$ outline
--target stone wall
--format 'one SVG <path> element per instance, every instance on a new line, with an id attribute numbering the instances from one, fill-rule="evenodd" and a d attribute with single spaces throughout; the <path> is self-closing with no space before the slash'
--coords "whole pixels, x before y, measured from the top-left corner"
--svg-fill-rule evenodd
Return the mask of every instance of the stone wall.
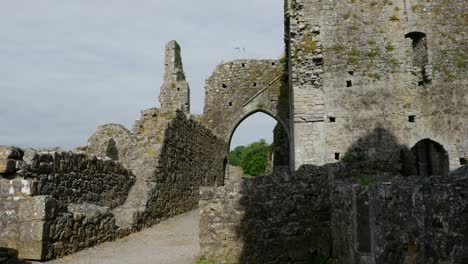
<path id="1" fill-rule="evenodd" d="M 374 175 L 371 181 L 365 181 L 361 178 L 346 175 L 353 165 L 337 163 L 319 167 L 304 165 L 292 176 L 286 173 L 277 173 L 252 179 L 243 178 L 238 181 L 229 182 L 223 187 L 201 189 L 200 212 L 201 216 L 200 229 L 201 254 L 215 263 L 323 263 L 352 264 L 443 263 L 452 264 L 465 263 L 468 259 L 468 249 L 465 244 L 468 239 L 468 204 L 466 200 L 468 179 L 468 166 L 443 177 L 395 176 L 379 182 L 379 175 Z"/>
<path id="2" fill-rule="evenodd" d="M 27 150 L 25 156 L 17 156 L 15 170 L 8 173 L 0 174 L 0 247 L 17 249 L 18 257 L 25 259 L 46 260 L 74 252 L 118 237 L 119 233 L 111 209 L 123 204 L 135 180 L 133 174 L 118 163 L 109 159 L 102 159 L 84 154 L 65 152 L 38 152 Z"/>
<path id="3" fill-rule="evenodd" d="M 467 7 L 465 1 L 417 1 L 392 0 L 388 1 L 348 1 L 288 0 L 286 6 L 286 40 L 291 75 L 292 126 L 294 156 L 296 168 L 302 164 L 323 164 L 334 161 L 336 153 L 345 153 L 357 139 L 378 126 L 394 133 L 398 143 L 410 148 L 422 139 L 429 138 L 440 143 L 447 150 L 451 169 L 457 168 L 466 156 L 468 127 L 465 122 L 468 107 L 466 97 L 466 61 L 467 37 L 465 33 Z"/>
<path id="4" fill-rule="evenodd" d="M 219 186 L 224 185 L 224 180 L 223 175 L 224 167 L 223 162 L 226 157 L 226 143 L 215 135 L 209 130 L 196 121 L 188 118 L 179 110 L 169 125 L 165 132 L 163 146 L 160 153 L 159 161 L 156 172 L 156 188 L 149 202 L 148 207 L 152 218 L 165 218 L 186 212 L 196 208 L 199 200 L 199 188 L 202 186 Z"/>
<path id="5" fill-rule="evenodd" d="M 340 263 L 346 264 L 365 263 L 387 264 L 396 263 L 464 263 L 468 260 L 468 249 L 466 245 L 468 230 L 467 223 L 468 202 L 466 201 L 468 178 L 466 171 L 458 176 L 444 177 L 400 177 L 384 183 L 376 183 L 369 186 L 364 186 L 347 182 L 338 182 L 332 196 L 332 211 L 333 257 Z"/>
<path id="6" fill-rule="evenodd" d="M 85 154 L 79 154 L 68 152 L 56 153 L 34 153 L 21 169 L 18 173 L 18 176 L 33 182 L 32 195 L 48 195 L 61 202 L 67 203 L 90 203 L 111 208 L 121 205 L 125 202 L 129 191 L 135 181 L 134 176 L 120 164 L 114 161 L 89 156 Z"/>
<path id="7" fill-rule="evenodd" d="M 227 62 L 217 66 L 211 77 L 207 80 L 205 102 L 203 118 L 203 123 L 216 134 L 228 142 L 236 127 L 246 118 L 250 115 L 257 112 L 263 112 L 277 119 L 286 130 L 288 130 L 289 118 L 289 100 L 287 86 L 287 81 L 286 65 L 284 60 L 235 60 L 237 61 Z"/>
<path id="8" fill-rule="evenodd" d="M 331 249 L 330 226 L 330 213 L 329 182 L 326 168 L 312 166 L 305 166 L 292 175 L 285 171 L 278 171 L 271 175 L 254 178 L 242 178 L 237 181 L 230 181 L 223 187 L 201 189 L 200 211 L 201 215 L 200 224 L 200 236 L 201 254 L 216 263 L 305 263 L 309 261 L 318 260 L 322 255 L 327 256 Z"/>

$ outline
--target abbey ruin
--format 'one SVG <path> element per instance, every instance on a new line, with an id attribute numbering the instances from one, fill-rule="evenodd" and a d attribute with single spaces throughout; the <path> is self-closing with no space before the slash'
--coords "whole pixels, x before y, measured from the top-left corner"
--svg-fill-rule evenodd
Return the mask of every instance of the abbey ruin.
<path id="1" fill-rule="evenodd" d="M 285 35 L 286 57 L 276 60 L 237 60 L 218 65 L 206 84 L 205 108 L 202 115 L 190 115 L 190 90 L 183 68 L 180 46 L 174 41 L 168 42 L 165 52 L 165 72 L 159 98 L 161 107 L 144 110 L 132 129 L 116 124 L 102 125 L 90 138 L 87 145 L 74 152 L 41 151 L 0 146 L 0 248 L 14 249 L 22 260 L 48 260 L 61 257 L 101 243 L 123 237 L 176 215 L 200 207 L 200 255 L 216 263 L 236 264 L 275 263 L 404 264 L 423 263 L 456 264 L 468 263 L 468 132 L 467 43 L 468 7 L 465 0 L 332 0 L 285 0 Z M 249 178 L 230 177 L 226 172 L 229 145 L 234 130 L 245 118 L 257 112 L 267 113 L 278 121 L 275 138 L 281 162 L 276 163 L 272 175 Z"/>

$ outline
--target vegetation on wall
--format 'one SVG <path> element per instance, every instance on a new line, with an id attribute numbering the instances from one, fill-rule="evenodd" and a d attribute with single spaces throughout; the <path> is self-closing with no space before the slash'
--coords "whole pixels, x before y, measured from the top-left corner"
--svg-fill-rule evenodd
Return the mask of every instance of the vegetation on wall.
<path id="1" fill-rule="evenodd" d="M 252 143 L 246 146 L 239 146 L 229 153 L 229 163 L 234 166 L 238 166 L 242 168 L 245 174 L 249 176 L 258 176 L 266 173 L 268 165 L 269 156 L 271 152 L 271 146 L 262 139 L 262 140 Z"/>

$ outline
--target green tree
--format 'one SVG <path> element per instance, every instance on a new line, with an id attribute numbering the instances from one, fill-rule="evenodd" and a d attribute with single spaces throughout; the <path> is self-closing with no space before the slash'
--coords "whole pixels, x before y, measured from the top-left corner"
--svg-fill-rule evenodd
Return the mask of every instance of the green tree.
<path id="1" fill-rule="evenodd" d="M 245 146 L 239 146 L 234 149 L 234 150 L 229 153 L 229 164 L 230 164 L 234 166 L 241 166 L 241 157 L 244 150 L 245 150 Z"/>
<path id="2" fill-rule="evenodd" d="M 268 163 L 268 158 L 271 151 L 271 146 L 262 139 L 262 140 L 253 143 L 249 145 L 242 151 L 241 158 L 241 166 L 245 174 L 252 176 L 257 176 L 265 173 Z"/>

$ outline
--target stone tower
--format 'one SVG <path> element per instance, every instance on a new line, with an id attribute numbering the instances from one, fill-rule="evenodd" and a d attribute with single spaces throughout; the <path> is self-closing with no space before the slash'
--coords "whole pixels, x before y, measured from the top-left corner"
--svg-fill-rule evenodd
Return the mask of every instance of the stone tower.
<path id="1" fill-rule="evenodd" d="M 171 41 L 166 45 L 165 54 L 165 65 L 164 82 L 161 88 L 159 99 L 162 113 L 167 113 L 174 112 L 179 109 L 188 115 L 190 112 L 190 90 L 184 74 L 181 56 L 181 49 L 179 45 L 176 41 Z"/>

